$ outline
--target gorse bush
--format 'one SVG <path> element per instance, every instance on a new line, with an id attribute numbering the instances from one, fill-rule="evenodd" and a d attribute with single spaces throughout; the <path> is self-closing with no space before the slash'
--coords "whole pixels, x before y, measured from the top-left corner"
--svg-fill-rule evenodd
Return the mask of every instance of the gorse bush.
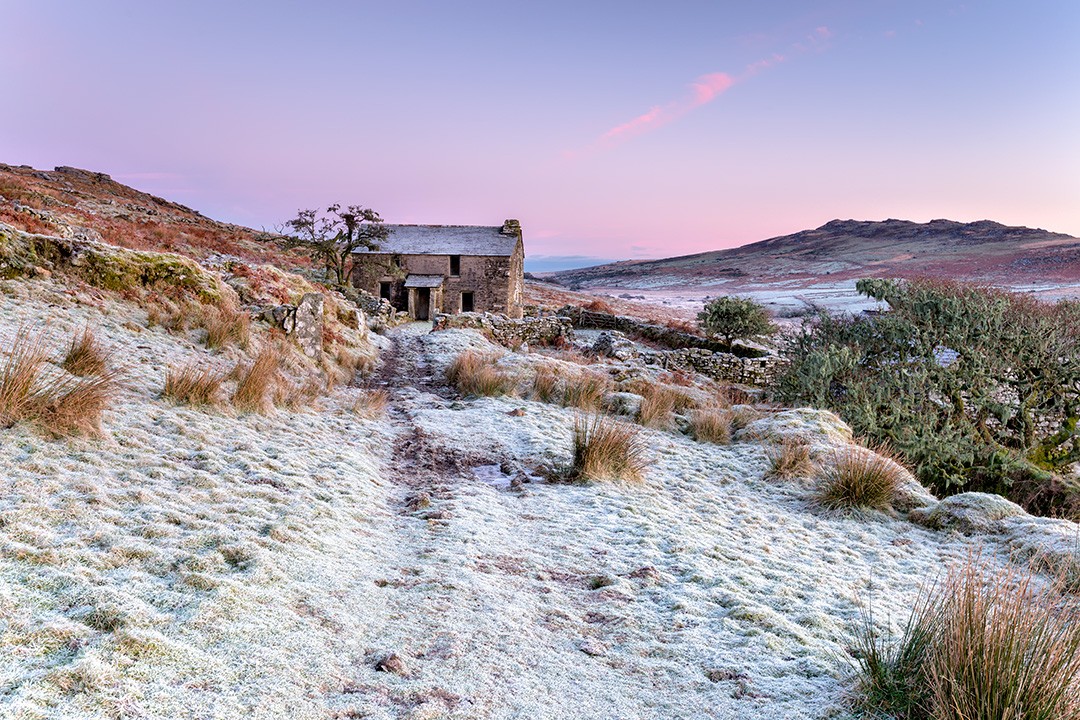
<path id="1" fill-rule="evenodd" d="M 1002 291 L 945 282 L 871 280 L 858 283 L 860 292 L 889 303 L 889 311 L 872 317 L 819 317 L 791 340 L 784 351 L 789 363 L 777 382 L 778 400 L 835 410 L 859 434 L 890 445 L 912 463 L 920 480 L 941 494 L 963 489 L 1002 493 L 1021 499 L 1011 490 L 1045 484 L 1053 472 L 1080 459 L 1080 438 L 1077 433 L 1080 399 L 1080 303 L 1044 304 L 1028 297 Z M 1062 499 L 1042 494 L 1035 511 L 1046 511 Z"/>
<path id="2" fill-rule="evenodd" d="M 910 720 L 1080 720 L 1080 606 L 1075 598 L 1063 597 L 1056 586 L 1040 586 L 1033 574 L 1016 571 L 991 574 L 973 560 L 949 574 L 938 589 L 922 593 L 899 639 L 893 642 L 876 634 L 872 615 L 867 613 L 856 634 L 857 684 L 853 700 L 857 710 L 882 716 Z"/>
<path id="3" fill-rule="evenodd" d="M 641 482 L 647 463 L 647 446 L 636 427 L 598 414 L 590 418 L 580 416 L 576 419 L 573 434 L 573 457 L 569 479 L 576 481 L 619 480 Z"/>

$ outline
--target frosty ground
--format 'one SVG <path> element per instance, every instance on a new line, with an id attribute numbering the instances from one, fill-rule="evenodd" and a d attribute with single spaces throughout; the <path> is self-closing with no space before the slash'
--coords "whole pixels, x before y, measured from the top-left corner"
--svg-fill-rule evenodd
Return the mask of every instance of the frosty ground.
<path id="1" fill-rule="evenodd" d="M 767 479 L 766 439 L 799 432 L 823 451 L 848 444 L 851 433 L 833 415 L 809 410 L 776 411 L 751 425 L 728 446 L 699 443 L 676 433 L 645 429 L 652 461 L 643 483 L 552 484 L 541 480 L 545 470 L 569 462 L 575 410 L 511 397 L 463 399 L 444 386 L 443 371 L 455 355 L 470 347 L 501 355 L 507 367 L 528 365 L 530 355 L 509 353 L 468 330 L 427 333 L 425 325 L 406 325 L 381 338 L 391 405 L 386 417 L 367 421 L 350 412 L 359 388 L 340 387 L 306 411 L 240 416 L 173 406 L 159 397 L 166 367 L 194 360 L 224 366 L 230 357 L 148 326 L 142 310 L 106 298 L 87 301 L 45 281 L 8 284 L 0 298 L 0 347 L 9 348 L 17 328 L 29 324 L 59 343 L 90 321 L 127 362 L 122 393 L 106 417 L 104 439 L 54 441 L 18 425 L 0 434 L 0 716 L 16 718 L 809 718 L 846 717 L 843 702 L 852 632 L 868 602 L 882 628 L 902 625 L 921 585 L 973 552 L 1001 567 L 1044 529 L 1065 543 L 1066 527 L 1032 518 L 1011 518 L 990 535 L 928 530 L 899 515 L 830 516 L 811 507 L 811 481 Z"/>

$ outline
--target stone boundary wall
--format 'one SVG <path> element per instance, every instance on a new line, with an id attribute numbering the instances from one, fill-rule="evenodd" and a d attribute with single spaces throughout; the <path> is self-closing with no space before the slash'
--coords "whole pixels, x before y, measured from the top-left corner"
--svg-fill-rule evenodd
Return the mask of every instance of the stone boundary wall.
<path id="1" fill-rule="evenodd" d="M 695 348 L 747 357 L 763 357 L 768 354 L 763 351 L 738 345 L 730 346 L 721 342 L 664 326 L 644 322 L 635 318 L 585 310 L 579 307 L 567 305 L 558 310 L 556 314 L 570 319 L 574 327 L 617 331 L 641 337 L 673 349 Z"/>
<path id="2" fill-rule="evenodd" d="M 683 349 L 654 352 L 643 356 L 643 360 L 648 364 L 655 364 L 669 370 L 677 369 L 693 371 L 716 380 L 765 387 L 772 385 L 784 363 L 777 356 L 768 356 L 757 358 L 746 358 L 723 352 L 714 352 L 698 348 L 685 348 Z"/>
<path id="3" fill-rule="evenodd" d="M 446 314 L 440 313 L 435 315 L 432 332 L 449 329 L 477 329 L 496 342 L 510 348 L 516 348 L 523 344 L 532 345 L 550 345 L 573 337 L 573 327 L 569 318 L 559 316 L 529 317 L 521 319 L 513 319 L 501 314 L 473 313 Z"/>

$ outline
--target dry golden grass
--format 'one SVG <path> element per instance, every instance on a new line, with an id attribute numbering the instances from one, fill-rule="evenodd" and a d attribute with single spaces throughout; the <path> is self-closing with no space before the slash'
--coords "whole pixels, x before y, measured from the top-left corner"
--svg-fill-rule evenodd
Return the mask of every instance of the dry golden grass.
<path id="1" fill-rule="evenodd" d="M 101 369 L 99 373 L 80 378 L 69 375 L 58 375 L 42 380 L 41 375 L 48 355 L 41 335 L 32 333 L 30 328 L 24 326 L 18 331 L 11 351 L 0 373 L 0 421 L 6 427 L 20 421 L 31 421 L 51 436 L 100 435 L 103 412 L 113 400 L 121 370 L 105 368 L 110 358 L 107 351 L 101 350 Z"/>
<path id="2" fill-rule="evenodd" d="M 907 476 L 904 468 L 892 458 L 885 455 L 883 449 L 873 450 L 857 447 L 849 447 L 834 453 L 829 463 L 823 468 L 815 502 L 826 509 L 837 510 L 852 508 L 888 509 L 896 498 L 899 490 Z"/>
<path id="3" fill-rule="evenodd" d="M 815 467 L 811 457 L 810 447 L 803 438 L 793 437 L 786 437 L 766 451 L 769 464 L 769 469 L 765 475 L 784 480 L 807 477 L 814 473 Z"/>
<path id="4" fill-rule="evenodd" d="M 697 441 L 725 445 L 731 443 L 732 433 L 732 415 L 729 410 L 718 408 L 706 408 L 693 411 L 690 415 L 690 429 L 692 437 Z"/>
<path id="5" fill-rule="evenodd" d="M 368 419 L 375 419 L 384 416 L 389 405 L 390 395 L 386 389 L 363 389 L 358 395 L 351 408 L 353 413 Z"/>
<path id="6" fill-rule="evenodd" d="M 198 406 L 217 406 L 221 404 L 221 395 L 225 376 L 211 367 L 200 368 L 197 364 L 193 363 L 181 367 L 168 369 L 162 396 L 176 403 Z"/>
<path id="7" fill-rule="evenodd" d="M 251 337 L 250 317 L 247 313 L 224 309 L 213 308 L 206 312 L 205 325 L 207 333 L 206 346 L 211 349 L 219 349 L 231 344 L 245 349 L 249 344 Z"/>
<path id="8" fill-rule="evenodd" d="M 640 394 L 643 398 L 637 418 L 639 423 L 646 426 L 663 429 L 671 428 L 674 418 L 672 414 L 696 407 L 698 403 L 692 395 L 681 389 L 643 379 L 639 379 L 631 382 L 629 386 L 632 391 Z"/>
<path id="9" fill-rule="evenodd" d="M 17 331 L 16 338 L 0 373 L 0 422 L 5 426 L 9 426 L 24 418 L 34 386 L 42 367 L 48 356 L 42 337 L 31 333 L 30 328 L 24 326 Z"/>
<path id="10" fill-rule="evenodd" d="M 590 371 L 584 371 L 577 375 L 564 380 L 561 404 L 568 407 L 573 407 L 593 411 L 603 408 L 605 397 L 613 390 L 613 382 L 609 376 Z"/>
<path id="11" fill-rule="evenodd" d="M 245 412 L 267 413 L 272 409 L 274 389 L 278 382 L 278 373 L 281 357 L 281 351 L 277 345 L 267 342 L 251 364 L 238 364 L 235 369 L 237 384 L 232 396 L 232 404 L 238 410 Z"/>
<path id="12" fill-rule="evenodd" d="M 76 435 L 96 436 L 101 434 L 101 424 L 103 412 L 113 402 L 121 370 L 112 368 L 97 375 L 74 379 L 70 376 L 55 379 L 44 384 L 32 394 L 26 416 L 40 426 L 49 434 L 55 437 L 66 437 Z"/>
<path id="13" fill-rule="evenodd" d="M 647 463 L 647 446 L 636 427 L 598 414 L 588 418 L 579 416 L 575 422 L 573 438 L 573 457 L 570 475 L 570 480 L 581 481 L 614 480 L 641 482 Z"/>
<path id="14" fill-rule="evenodd" d="M 73 375 L 80 376 L 85 376 L 101 374 L 105 371 L 109 354 L 98 341 L 92 329 L 87 324 L 82 331 L 73 338 L 61 365 L 66 370 Z"/>
<path id="15" fill-rule="evenodd" d="M 1080 606 L 1076 598 L 1062 597 L 1054 585 L 1041 585 L 1032 573 L 1014 569 L 1002 575 L 971 560 L 949 574 L 937 590 L 921 595 L 901 636 L 895 644 L 877 635 L 869 612 L 856 633 L 857 682 L 854 704 L 860 713 L 917 720 L 952 720 L 1034 718 L 1049 720 L 1080 720 Z"/>
<path id="16" fill-rule="evenodd" d="M 496 357 L 469 350 L 462 353 L 456 357 L 447 370 L 447 380 L 461 393 L 466 396 L 498 396 L 510 394 L 515 390 L 516 378 L 495 366 Z"/>
<path id="17" fill-rule="evenodd" d="M 331 389 L 330 382 L 315 378 L 307 378 L 304 382 L 296 383 L 287 381 L 279 376 L 272 391 L 273 404 L 292 410 L 300 410 L 314 407 L 317 401 Z"/>
<path id="18" fill-rule="evenodd" d="M 545 365 L 541 365 L 536 368 L 532 384 L 531 393 L 531 397 L 541 402 L 548 403 L 556 402 L 560 398 L 559 385 L 559 374 L 552 368 Z"/>

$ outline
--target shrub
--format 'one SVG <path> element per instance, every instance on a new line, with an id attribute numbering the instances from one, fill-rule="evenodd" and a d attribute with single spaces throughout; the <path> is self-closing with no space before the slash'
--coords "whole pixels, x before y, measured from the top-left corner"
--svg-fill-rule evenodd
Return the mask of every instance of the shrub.
<path id="1" fill-rule="evenodd" d="M 914 720 L 968 720 L 972 718 L 1028 718 L 1063 720 L 1080 720 L 1080 606 L 1075 598 L 1063 598 L 1054 586 L 1040 586 L 1031 572 L 990 573 L 973 560 L 953 571 L 936 591 L 922 593 L 898 642 L 892 644 L 877 636 L 870 613 L 856 632 L 856 693 L 853 699 L 858 710 Z"/>
<path id="2" fill-rule="evenodd" d="M 93 332 L 87 324 L 82 331 L 73 338 L 61 365 L 66 370 L 73 375 L 84 376 L 100 374 L 105 371 L 108 353 L 98 342 Z"/>
<path id="3" fill-rule="evenodd" d="M 390 399 L 390 393 L 385 389 L 366 389 L 360 391 L 352 407 L 352 412 L 364 418 L 373 419 L 383 416 L 388 408 Z"/>
<path id="4" fill-rule="evenodd" d="M 599 313 L 603 313 L 613 315 L 615 314 L 615 310 L 609 303 L 604 300 L 597 298 L 581 306 L 581 308 L 587 311 Z"/>
<path id="5" fill-rule="evenodd" d="M 278 370 L 281 356 L 279 347 L 267 342 L 250 365 L 238 364 L 235 369 L 238 380 L 232 398 L 232 403 L 239 411 L 266 413 L 272 408 L 272 393 L 278 382 Z"/>
<path id="6" fill-rule="evenodd" d="M 457 356 L 447 370 L 447 380 L 464 396 L 499 396 L 511 393 L 515 389 L 516 381 L 513 376 L 495 366 L 496 357 L 469 350 Z"/>
<path id="7" fill-rule="evenodd" d="M 210 367 L 200 368 L 195 362 L 178 368 L 170 368 L 167 372 L 162 396 L 176 403 L 200 406 L 215 406 L 219 404 L 224 379 L 224 375 Z"/>
<path id="8" fill-rule="evenodd" d="M 570 479 L 579 481 L 620 480 L 639 482 L 643 479 L 643 472 L 647 465 L 646 444 L 635 427 L 600 415 L 590 418 L 580 416 L 576 419 L 573 436 L 573 456 Z"/>
<path id="9" fill-rule="evenodd" d="M 810 446 L 802 438 L 792 437 L 785 437 L 778 443 L 770 447 L 767 451 L 769 466 L 766 476 L 785 480 L 806 477 L 812 475 L 815 469 L 811 456 Z"/>
<path id="10" fill-rule="evenodd" d="M 700 409 L 692 412 L 690 416 L 690 425 L 691 437 L 700 442 L 708 442 L 716 444 L 730 444 L 732 435 L 732 413 L 723 409 Z"/>
<path id="11" fill-rule="evenodd" d="M 708 334 L 721 337 L 729 346 L 735 338 L 754 339 L 774 334 L 778 328 L 770 321 L 768 313 L 763 307 L 751 299 L 728 296 L 722 296 L 707 303 L 698 317 L 701 326 Z"/>
<path id="12" fill-rule="evenodd" d="M 852 508 L 888 509 L 894 500 L 905 478 L 905 469 L 894 460 L 878 451 L 855 447 L 848 448 L 835 452 L 830 462 L 823 468 L 815 502 L 825 508 L 833 510 Z"/>
<path id="13" fill-rule="evenodd" d="M 1080 302 L 1047 304 L 1019 294 L 950 282 L 866 280 L 858 282 L 860 292 L 889 304 L 890 312 L 859 318 L 819 316 L 783 348 L 788 362 L 776 385 L 778 400 L 834 410 L 859 434 L 890 444 L 913 463 L 919 480 L 941 495 L 961 488 L 1009 495 L 1038 513 L 1048 510 L 1055 494 L 1031 493 L 1032 485 L 1047 485 L 1053 473 L 1080 459 L 1080 400 L 1075 391 L 1080 379 Z"/>

